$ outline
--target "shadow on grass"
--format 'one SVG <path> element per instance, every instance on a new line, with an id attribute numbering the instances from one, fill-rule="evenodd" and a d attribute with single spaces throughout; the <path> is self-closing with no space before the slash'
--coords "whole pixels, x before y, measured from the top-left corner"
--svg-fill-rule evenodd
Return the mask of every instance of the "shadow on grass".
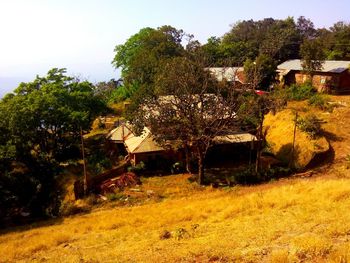
<path id="1" fill-rule="evenodd" d="M 328 131 L 322 130 L 321 134 L 320 135 L 325 137 L 328 141 L 339 142 L 343 141 L 343 138 L 333 133 Z"/>
<path id="2" fill-rule="evenodd" d="M 335 156 L 335 152 L 332 146 L 330 144 L 329 149 L 329 150 L 323 153 L 317 154 L 305 168 L 304 170 L 307 170 L 317 168 L 326 165 L 330 165 L 333 163 Z"/>
<path id="3" fill-rule="evenodd" d="M 63 223 L 63 217 L 58 217 L 60 218 L 32 218 L 28 219 L 18 218 L 12 219 L 11 222 L 7 222 L 3 225 L 1 225 L 0 231 L 0 235 L 11 233 L 18 233 L 29 230 L 44 227 L 56 225 Z"/>

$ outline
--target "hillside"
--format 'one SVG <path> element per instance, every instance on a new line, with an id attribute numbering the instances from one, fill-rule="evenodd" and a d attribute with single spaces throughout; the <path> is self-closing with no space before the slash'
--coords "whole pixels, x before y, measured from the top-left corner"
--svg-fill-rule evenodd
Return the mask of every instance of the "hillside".
<path id="1" fill-rule="evenodd" d="M 186 174 L 162 177 L 144 178 L 141 191 L 123 197 L 123 206 L 118 206 L 121 201 L 95 208 L 91 213 L 38 223 L 28 226 L 8 229 L 0 234 L 0 262 L 178 262 L 350 262 L 350 162 L 349 158 L 350 150 L 350 96 L 333 97 L 332 100 L 341 106 L 336 107 L 332 113 L 315 111 L 323 121 L 324 135 L 330 142 L 332 149 L 326 163 L 314 170 L 314 176 L 305 178 L 297 175 L 293 177 L 256 186 L 237 186 L 230 188 L 216 189 L 208 187 L 201 187 L 189 182 Z M 143 202 L 138 203 L 137 194 L 144 196 Z M 306 107 L 304 103 L 297 103 L 289 106 Z"/>

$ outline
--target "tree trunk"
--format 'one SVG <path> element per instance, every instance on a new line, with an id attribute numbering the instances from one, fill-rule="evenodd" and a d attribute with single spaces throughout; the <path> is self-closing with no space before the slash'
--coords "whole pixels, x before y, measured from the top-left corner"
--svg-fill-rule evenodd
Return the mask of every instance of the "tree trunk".
<path id="1" fill-rule="evenodd" d="M 263 137 L 262 135 L 263 131 L 263 122 L 261 122 L 260 125 L 258 133 L 257 151 L 256 162 L 255 167 L 255 171 L 257 175 L 260 172 L 261 160 L 262 141 Z"/>
<path id="2" fill-rule="evenodd" d="M 199 185 L 202 185 L 203 184 L 204 172 L 204 157 L 202 153 L 198 152 L 198 176 L 197 181 Z"/>
<path id="3" fill-rule="evenodd" d="M 191 162 L 190 153 L 188 145 L 185 145 L 185 151 L 186 171 L 190 174 L 192 174 L 191 169 Z"/>
<path id="4" fill-rule="evenodd" d="M 82 151 L 83 165 L 84 181 L 83 179 L 84 192 L 84 196 L 86 196 L 88 191 L 88 182 L 86 166 L 85 154 L 84 141 L 83 136 L 82 127 L 80 127 L 81 146 Z"/>

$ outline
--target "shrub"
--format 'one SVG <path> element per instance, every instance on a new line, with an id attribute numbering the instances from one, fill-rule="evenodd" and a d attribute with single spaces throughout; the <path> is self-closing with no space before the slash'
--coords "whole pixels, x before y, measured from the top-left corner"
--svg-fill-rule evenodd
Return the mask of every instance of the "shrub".
<path id="1" fill-rule="evenodd" d="M 259 174 L 255 173 L 255 167 L 251 166 L 246 169 L 238 172 L 229 178 L 230 181 L 235 184 L 256 184 L 284 177 L 290 174 L 293 171 L 289 168 L 285 167 L 275 167 L 264 171 L 260 171 Z"/>
<path id="2" fill-rule="evenodd" d="M 108 193 L 106 196 L 109 201 L 113 201 L 125 199 L 127 197 L 122 193 Z"/>
<path id="3" fill-rule="evenodd" d="M 100 151 L 93 152 L 87 159 L 88 166 L 95 174 L 99 174 L 111 168 L 112 167 L 112 163 L 110 159 L 107 157 L 106 157 L 104 152 L 100 150 Z"/>
<path id="4" fill-rule="evenodd" d="M 141 162 L 134 166 L 131 166 L 127 168 L 128 172 L 135 172 L 135 173 L 143 171 L 147 168 L 146 167 L 145 163 L 141 161 Z"/>
<path id="5" fill-rule="evenodd" d="M 310 105 L 318 108 L 322 110 L 325 110 L 330 112 L 333 110 L 333 106 L 329 104 L 330 99 L 326 96 L 322 94 L 317 94 L 319 93 L 315 94 L 309 98 L 308 103 Z"/>
<path id="6" fill-rule="evenodd" d="M 322 131 L 320 121 L 317 117 L 317 116 L 313 114 L 308 114 L 310 115 L 307 115 L 303 118 L 299 118 L 297 121 L 297 126 L 300 130 L 305 132 L 313 138 L 316 138 L 321 132 Z"/>
<path id="7" fill-rule="evenodd" d="M 294 84 L 289 87 L 285 90 L 287 99 L 290 100 L 295 100 L 299 101 L 300 100 L 304 100 L 309 98 L 314 95 L 316 91 L 315 90 L 311 84 L 312 83 L 305 83 L 300 85 Z"/>

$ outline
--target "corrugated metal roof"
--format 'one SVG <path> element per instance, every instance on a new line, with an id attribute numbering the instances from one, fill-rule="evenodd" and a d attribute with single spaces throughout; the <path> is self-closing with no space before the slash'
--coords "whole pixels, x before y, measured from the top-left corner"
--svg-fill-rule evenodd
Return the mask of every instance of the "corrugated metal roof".
<path id="1" fill-rule="evenodd" d="M 244 81 L 242 78 L 241 73 L 244 72 L 244 68 L 242 67 L 211 67 L 207 69 L 216 77 L 218 81 L 223 81 L 221 80 L 225 79 L 228 81 L 237 81 L 241 83 L 245 82 Z"/>
<path id="2" fill-rule="evenodd" d="M 321 69 L 317 71 L 323 72 L 327 72 L 340 73 L 348 69 L 350 64 L 350 61 L 344 61 L 326 60 L 322 65 L 322 69 Z M 289 60 L 284 62 L 276 67 L 280 70 L 303 70 L 300 59 L 295 59 L 293 60 Z"/>
<path id="3" fill-rule="evenodd" d="M 117 142 L 124 142 L 125 147 L 129 153 L 139 153 L 148 152 L 163 151 L 164 149 L 154 141 L 154 138 L 146 126 L 140 136 L 136 136 L 127 125 L 121 125 L 110 132 L 107 137 L 111 140 Z"/>
<path id="4" fill-rule="evenodd" d="M 115 129 L 110 132 L 109 140 L 124 142 L 125 147 L 129 153 L 140 153 L 153 152 L 164 151 L 165 149 L 158 144 L 155 140 L 149 129 L 145 127 L 141 135 L 139 136 L 134 135 L 128 127 L 121 125 Z M 233 143 L 237 143 L 250 142 L 258 139 L 255 136 L 249 133 L 236 133 L 227 135 L 219 136 L 215 136 L 214 142 L 218 144 Z M 124 134 L 124 141 L 121 136 L 123 127 L 125 128 L 124 132 L 129 132 Z"/>
<path id="5" fill-rule="evenodd" d="M 123 142 L 125 138 L 131 134 L 132 133 L 130 129 L 125 125 L 120 125 L 120 126 L 116 128 L 111 131 L 110 132 L 107 136 L 107 138 L 113 141 L 118 142 Z"/>
<path id="6" fill-rule="evenodd" d="M 154 138 L 150 133 L 139 145 L 139 146 L 135 148 L 132 152 L 133 153 L 140 153 L 151 152 L 164 151 L 165 149 L 155 142 Z"/>
<path id="7" fill-rule="evenodd" d="M 234 133 L 236 134 L 232 134 L 220 136 L 216 136 L 214 140 L 214 142 L 218 144 L 233 143 L 239 143 L 255 141 L 257 140 L 256 136 L 253 135 L 249 133 Z"/>

